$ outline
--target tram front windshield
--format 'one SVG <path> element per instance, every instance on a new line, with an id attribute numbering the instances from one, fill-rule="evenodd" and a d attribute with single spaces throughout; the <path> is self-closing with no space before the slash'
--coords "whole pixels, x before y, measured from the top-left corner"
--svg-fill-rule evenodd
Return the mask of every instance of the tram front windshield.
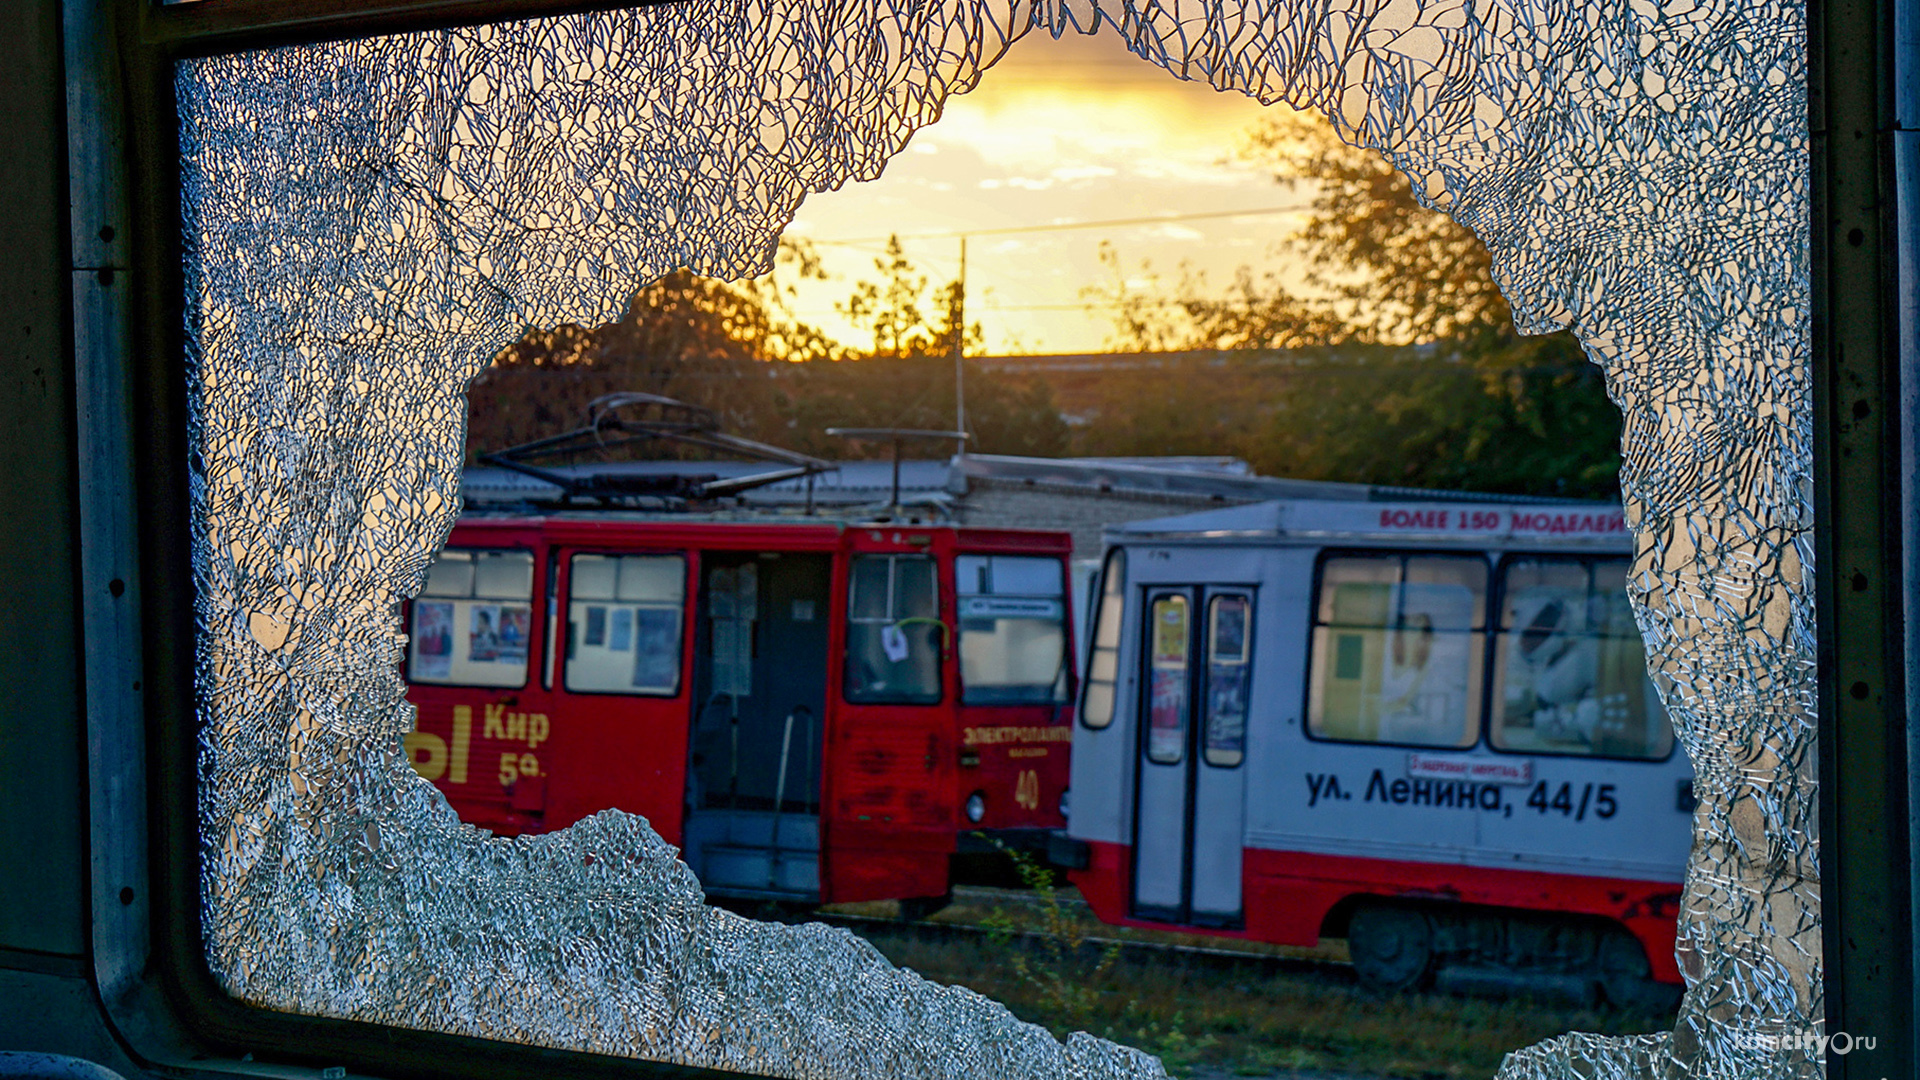
<path id="1" fill-rule="evenodd" d="M 964 704 L 1059 704 L 1068 700 L 1064 568 L 1059 558 L 961 555 L 956 559 L 955 571 L 959 608 L 959 653 Z"/>

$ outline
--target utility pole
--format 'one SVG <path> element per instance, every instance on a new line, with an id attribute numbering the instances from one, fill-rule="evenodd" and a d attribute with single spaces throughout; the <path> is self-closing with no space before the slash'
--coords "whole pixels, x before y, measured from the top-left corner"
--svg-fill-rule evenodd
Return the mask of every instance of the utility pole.
<path id="1" fill-rule="evenodd" d="M 963 433 L 967 431 L 964 394 L 963 359 L 965 331 L 965 306 L 967 251 L 967 236 L 963 233 L 958 235 L 959 251 L 959 267 L 952 313 L 953 337 L 952 347 L 956 401 L 956 415 L 954 430 Z M 958 443 L 958 453 L 965 454 L 965 443 Z"/>

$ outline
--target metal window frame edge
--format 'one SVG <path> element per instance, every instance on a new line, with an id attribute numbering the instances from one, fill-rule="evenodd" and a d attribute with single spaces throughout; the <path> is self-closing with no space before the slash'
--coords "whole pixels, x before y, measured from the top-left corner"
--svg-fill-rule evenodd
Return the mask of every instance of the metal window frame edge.
<path id="1" fill-rule="evenodd" d="M 317 40 L 512 19 L 605 7 L 571 0 L 394 0 L 292 5 L 261 0 L 207 0 L 165 9 L 134 0 L 67 0 L 64 7 L 73 198 L 73 302 L 81 450 L 97 454 L 80 478 L 88 726 L 93 978 L 121 1036 L 136 1055 L 172 1071 L 242 1072 L 239 1061 L 183 1061 L 155 1030 L 178 1018 L 194 1042 L 254 1048 L 295 1061 L 345 1063 L 383 1076 L 444 1075 L 451 1065 L 485 1078 L 560 1067 L 589 1076 L 723 1076 L 728 1074 L 376 1027 L 266 1012 L 233 1002 L 214 983 L 198 947 L 198 862 L 193 805 L 192 593 L 185 469 L 187 459 L 178 152 L 171 67 L 178 58 Z M 1817 548 L 1819 553 L 1821 802 L 1827 1029 L 1878 1036 L 1876 1052 L 1830 1059 L 1832 1079 L 1911 1072 L 1915 1061 L 1914 895 L 1920 895 L 1920 836 L 1911 815 L 1920 793 L 1905 764 L 1920 757 L 1920 726 L 1905 685 L 1920 675 L 1912 612 L 1920 612 L 1920 502 L 1916 501 L 1916 230 L 1915 52 L 1916 0 L 1817 0 L 1809 6 Z M 146 797 L 118 771 L 138 758 L 146 738 Z M 122 604 L 98 601 L 100 575 L 123 582 Z M 123 904 L 116 881 L 138 882 L 144 865 L 152 886 Z M 1869 423 L 1850 423 L 1839 407 L 1867 400 Z M 1834 290 L 1842 280 L 1873 280 L 1875 288 Z M 153 932 L 153 965 L 145 964 L 143 932 Z M 155 1004 L 155 971 L 168 1004 Z M 140 692 L 124 676 L 143 672 Z"/>
<path id="2" fill-rule="evenodd" d="M 1920 402 L 1920 322 L 1916 319 L 1917 247 L 1916 121 L 1920 121 L 1920 3 L 1915 0 L 1810 0 L 1807 11 L 1812 333 L 1815 599 L 1818 620 L 1819 876 L 1823 937 L 1825 1031 L 1876 1038 L 1873 1051 L 1826 1055 L 1828 1080 L 1914 1075 L 1920 1031 L 1916 1031 L 1915 897 L 1920 896 L 1920 780 L 1909 775 L 1909 763 L 1920 759 L 1920 716 L 1910 689 L 1920 677 L 1920 550 L 1920 484 L 1916 475 L 1916 404 Z"/>

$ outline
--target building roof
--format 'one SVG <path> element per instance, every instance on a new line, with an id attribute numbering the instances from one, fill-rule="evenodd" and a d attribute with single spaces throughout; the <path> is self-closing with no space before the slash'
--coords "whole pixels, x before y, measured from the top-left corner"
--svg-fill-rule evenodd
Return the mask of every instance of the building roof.
<path id="1" fill-rule="evenodd" d="M 886 461 L 848 461 L 814 477 L 785 480 L 741 492 L 736 498 L 751 506 L 787 506 L 805 504 L 810 488 L 816 505 L 841 506 L 887 502 L 892 492 L 893 463 Z M 462 494 L 470 506 L 490 506 L 551 502 L 561 497 L 557 486 L 505 468 L 473 465 L 464 472 Z M 767 463 L 716 461 L 644 461 L 590 466 L 550 466 L 546 471 L 573 476 L 592 471 L 624 476 L 703 475 L 731 479 L 774 471 L 781 467 Z M 952 498 L 950 464 L 945 461 L 903 460 L 900 464 L 900 488 L 903 505 L 923 505 Z"/>

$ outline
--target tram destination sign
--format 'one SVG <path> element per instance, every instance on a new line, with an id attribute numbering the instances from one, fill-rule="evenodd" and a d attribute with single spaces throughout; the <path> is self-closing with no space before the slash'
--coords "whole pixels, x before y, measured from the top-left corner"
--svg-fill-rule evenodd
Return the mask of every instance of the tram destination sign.
<path id="1" fill-rule="evenodd" d="M 1063 610 L 1062 602 L 1056 599 L 1021 597 L 993 596 L 965 596 L 960 599 L 960 613 L 963 618 L 1027 618 L 1056 619 L 1061 617 Z"/>

